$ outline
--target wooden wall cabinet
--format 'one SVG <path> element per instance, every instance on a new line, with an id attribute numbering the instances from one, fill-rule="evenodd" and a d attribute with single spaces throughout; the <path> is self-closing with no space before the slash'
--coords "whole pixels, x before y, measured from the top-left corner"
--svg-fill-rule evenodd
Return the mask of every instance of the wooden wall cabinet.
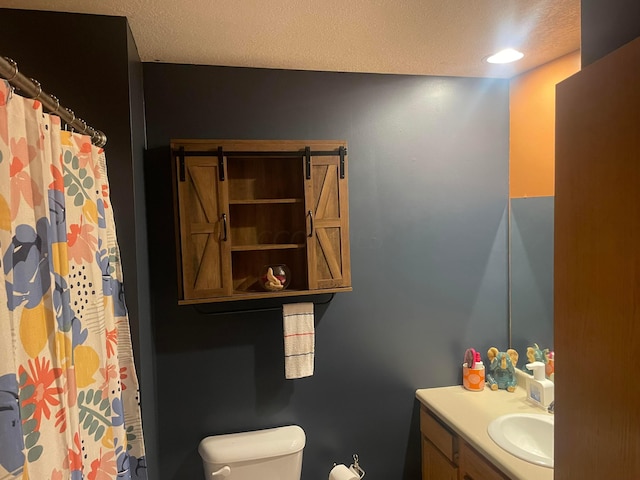
<path id="1" fill-rule="evenodd" d="M 434 414 L 425 407 L 421 406 L 420 418 L 421 430 L 422 472 L 422 480 L 509 480 L 506 476 L 476 450 L 440 421 Z"/>
<path id="2" fill-rule="evenodd" d="M 172 140 L 171 147 L 174 163 L 174 183 L 180 303 L 185 304 L 340 292 L 351 290 L 348 207 L 347 144 L 343 141 L 292 141 Z M 264 265 L 286 264 L 291 271 L 291 282 L 286 289 L 275 292 L 264 291 L 258 279 Z"/>

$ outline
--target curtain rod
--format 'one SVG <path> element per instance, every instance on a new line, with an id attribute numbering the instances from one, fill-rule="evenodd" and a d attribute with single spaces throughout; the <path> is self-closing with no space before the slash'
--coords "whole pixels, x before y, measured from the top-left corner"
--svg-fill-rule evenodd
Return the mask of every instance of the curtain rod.
<path id="1" fill-rule="evenodd" d="M 45 108 L 52 114 L 59 116 L 68 126 L 79 132 L 90 136 L 93 144 L 99 147 L 104 147 L 107 141 L 106 134 L 87 125 L 85 121 L 77 117 L 73 111 L 60 105 L 59 100 L 54 96 L 43 91 L 41 85 L 37 80 L 28 78 L 19 72 L 17 63 L 10 58 L 0 56 L 0 76 L 10 83 L 13 86 L 31 98 L 40 101 Z"/>

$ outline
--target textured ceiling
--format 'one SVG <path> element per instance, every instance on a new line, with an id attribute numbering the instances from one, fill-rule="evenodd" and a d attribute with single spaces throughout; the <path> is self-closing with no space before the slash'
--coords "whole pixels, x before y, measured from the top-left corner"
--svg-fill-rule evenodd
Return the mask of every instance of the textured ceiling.
<path id="1" fill-rule="evenodd" d="M 56 0 L 0 0 L 0 7 L 62 11 L 127 16 L 142 60 L 193 64 L 331 71 L 509 78 L 580 48 L 580 0 L 214 0 Z M 525 52 L 525 59 L 508 66 L 494 66 L 482 61 L 486 56 L 507 45 Z"/>

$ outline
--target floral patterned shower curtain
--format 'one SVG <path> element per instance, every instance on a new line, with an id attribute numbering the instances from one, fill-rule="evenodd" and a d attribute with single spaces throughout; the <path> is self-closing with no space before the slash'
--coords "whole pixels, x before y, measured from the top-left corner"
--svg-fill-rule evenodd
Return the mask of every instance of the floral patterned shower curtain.
<path id="1" fill-rule="evenodd" d="M 40 102 L 12 94 L 7 82 L 0 80 L 0 353 L 0 479 L 67 480 L 147 479 L 146 475 L 137 378 L 134 368 L 128 320 L 124 300 L 121 265 L 109 192 L 104 151 L 90 144 L 89 137 L 61 130 L 59 117 L 43 114 Z"/>

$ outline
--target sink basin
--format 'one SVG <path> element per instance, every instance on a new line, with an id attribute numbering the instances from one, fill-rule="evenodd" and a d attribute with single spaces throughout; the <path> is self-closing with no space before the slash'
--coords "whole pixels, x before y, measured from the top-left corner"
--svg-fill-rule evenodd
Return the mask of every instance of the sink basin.
<path id="1" fill-rule="evenodd" d="M 508 414 L 497 418 L 488 425 L 488 434 L 496 444 L 508 452 L 521 459 L 531 463 L 547 467 L 553 467 L 554 437 L 554 421 L 553 416 L 540 414 Z"/>

